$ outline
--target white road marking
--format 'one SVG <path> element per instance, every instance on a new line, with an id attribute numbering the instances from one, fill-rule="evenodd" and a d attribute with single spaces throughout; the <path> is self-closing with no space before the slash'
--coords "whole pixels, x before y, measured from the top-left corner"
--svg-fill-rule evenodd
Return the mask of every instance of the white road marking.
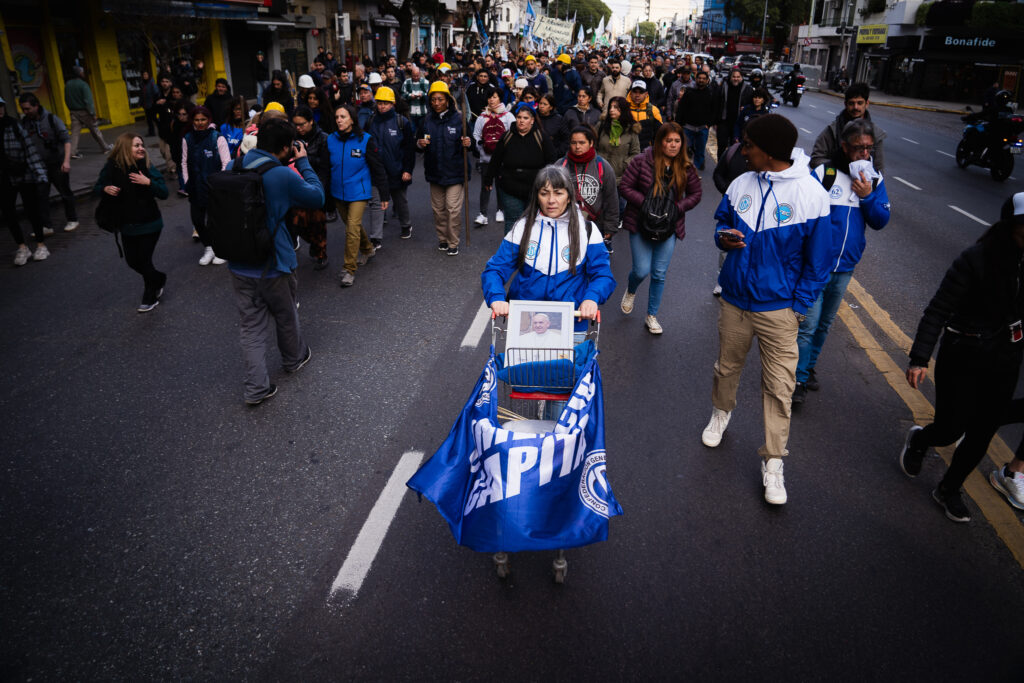
<path id="1" fill-rule="evenodd" d="M 923 189 L 897 176 L 893 176 L 894 179 L 915 190 L 921 191 L 919 190 Z"/>
<path id="2" fill-rule="evenodd" d="M 800 130 L 808 134 L 813 134 L 812 131 L 802 127 L 800 127 Z"/>
<path id="3" fill-rule="evenodd" d="M 954 159 L 956 158 L 954 154 L 951 154 L 942 150 L 940 150 L 936 149 L 937 152 L 944 155 Z"/>
<path id="4" fill-rule="evenodd" d="M 836 115 L 836 112 L 831 110 L 825 110 L 831 115 Z"/>
<path id="5" fill-rule="evenodd" d="M 330 597 L 334 597 L 339 591 L 346 591 L 352 599 L 356 596 L 377 554 L 407 489 L 406 482 L 417 470 L 424 454 L 422 451 L 410 451 L 403 454 L 391 476 L 370 512 L 331 587 Z"/>
<path id="6" fill-rule="evenodd" d="M 970 213 L 954 205 L 947 205 L 952 209 L 957 212 L 977 222 L 982 225 L 989 226 L 990 223 L 977 217 Z"/>
<path id="7" fill-rule="evenodd" d="M 902 137 L 902 139 L 915 145 L 919 145 L 920 143 L 914 140 L 904 137 Z"/>
<path id="8" fill-rule="evenodd" d="M 477 347 L 490 320 L 490 310 L 487 306 L 483 301 L 470 327 L 462 340 L 460 347 Z"/>
<path id="9" fill-rule="evenodd" d="M 807 105 L 812 108 L 817 108 L 817 106 L 812 104 Z"/>

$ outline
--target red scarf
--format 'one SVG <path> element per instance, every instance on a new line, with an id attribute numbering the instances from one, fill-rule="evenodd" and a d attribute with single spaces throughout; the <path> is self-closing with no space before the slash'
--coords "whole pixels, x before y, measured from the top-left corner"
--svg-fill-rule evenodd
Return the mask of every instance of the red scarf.
<path id="1" fill-rule="evenodd" d="M 579 164 L 586 164 L 593 160 L 596 156 L 596 149 L 592 146 L 588 151 L 581 156 L 577 156 L 570 151 L 567 155 L 567 157 L 571 162 Z"/>

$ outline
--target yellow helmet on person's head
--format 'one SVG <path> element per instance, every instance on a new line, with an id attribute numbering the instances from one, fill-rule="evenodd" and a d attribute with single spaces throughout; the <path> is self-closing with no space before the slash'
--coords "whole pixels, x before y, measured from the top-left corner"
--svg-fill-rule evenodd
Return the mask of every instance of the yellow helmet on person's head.
<path id="1" fill-rule="evenodd" d="M 451 97 L 451 94 L 447 84 L 439 80 L 432 83 L 428 91 L 428 95 L 438 92 L 441 92 Z"/>
<path id="2" fill-rule="evenodd" d="M 378 102 L 386 102 L 395 103 L 396 101 L 394 91 L 390 87 L 384 86 L 380 86 L 375 94 L 374 99 Z"/>
<path id="3" fill-rule="evenodd" d="M 571 65 L 571 58 L 567 53 L 563 53 L 557 56 L 557 61 L 561 62 L 567 65 Z"/>
<path id="4" fill-rule="evenodd" d="M 442 73 L 448 73 L 453 68 L 450 64 L 446 62 L 442 62 L 442 63 L 438 65 L 437 70 Z"/>
<path id="5" fill-rule="evenodd" d="M 275 101 L 271 101 L 264 107 L 264 111 L 277 111 L 283 114 L 286 112 L 282 104 Z"/>

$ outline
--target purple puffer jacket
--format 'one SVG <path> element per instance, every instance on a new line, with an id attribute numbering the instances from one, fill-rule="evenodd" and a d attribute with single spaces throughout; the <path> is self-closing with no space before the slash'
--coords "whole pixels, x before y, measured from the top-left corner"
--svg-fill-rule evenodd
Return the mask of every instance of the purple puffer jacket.
<path id="1" fill-rule="evenodd" d="M 637 231 L 638 227 L 639 210 L 649 189 L 654 186 L 653 157 L 653 147 L 650 147 L 630 162 L 619 185 L 620 193 L 627 203 L 623 219 L 623 228 L 632 233 Z M 685 237 L 685 213 L 693 208 L 700 202 L 702 195 L 702 185 L 696 169 L 691 163 L 686 166 L 686 191 L 684 196 L 677 198 L 676 203 L 679 213 L 679 218 L 675 230 L 677 238 L 681 240 Z"/>

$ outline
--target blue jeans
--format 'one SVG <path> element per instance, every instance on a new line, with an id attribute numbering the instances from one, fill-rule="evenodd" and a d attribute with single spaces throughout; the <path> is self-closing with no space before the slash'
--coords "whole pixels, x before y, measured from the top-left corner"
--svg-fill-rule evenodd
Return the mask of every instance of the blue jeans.
<path id="1" fill-rule="evenodd" d="M 677 239 L 673 237 L 663 242 L 653 242 L 643 237 L 637 231 L 629 234 L 632 257 L 632 268 L 628 278 L 628 292 L 635 294 L 641 283 L 650 275 L 651 279 L 648 302 L 647 314 L 653 316 L 657 314 L 662 296 L 665 279 Z"/>
<path id="2" fill-rule="evenodd" d="M 797 382 L 806 382 L 810 371 L 814 369 L 816 362 L 853 274 L 853 271 L 842 273 L 834 272 L 814 304 L 807 312 L 805 320 L 799 326 L 798 339 L 799 359 L 796 374 Z"/>
<path id="3" fill-rule="evenodd" d="M 699 169 L 703 171 L 705 164 L 705 149 L 709 134 L 709 129 L 703 128 L 697 131 L 693 131 L 684 128 L 687 144 L 693 151 L 692 157 L 694 165 Z"/>
<path id="4" fill-rule="evenodd" d="M 497 199 L 499 209 L 504 213 L 504 234 L 508 234 L 512 229 L 517 221 L 521 218 L 526 208 L 526 201 L 502 191 L 499 186 Z"/>

